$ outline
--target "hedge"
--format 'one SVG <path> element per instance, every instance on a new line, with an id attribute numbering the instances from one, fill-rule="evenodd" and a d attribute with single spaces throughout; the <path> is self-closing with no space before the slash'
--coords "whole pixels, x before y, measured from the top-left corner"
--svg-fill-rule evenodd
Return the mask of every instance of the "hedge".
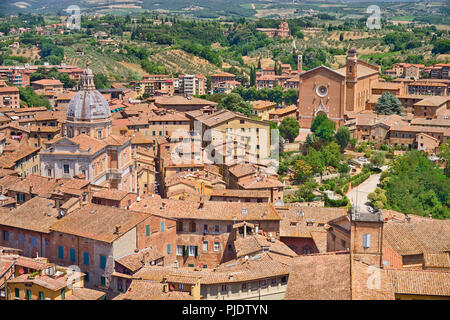
<path id="1" fill-rule="evenodd" d="M 327 207 L 346 207 L 349 203 L 349 199 L 344 195 L 343 194 L 342 199 L 335 200 L 331 199 L 325 194 L 324 195 L 324 206 Z"/>
<path id="2" fill-rule="evenodd" d="M 356 179 L 352 181 L 352 187 L 356 187 L 357 186 L 363 182 L 370 177 L 371 173 L 372 172 L 367 172 L 369 173 L 366 173 Z"/>

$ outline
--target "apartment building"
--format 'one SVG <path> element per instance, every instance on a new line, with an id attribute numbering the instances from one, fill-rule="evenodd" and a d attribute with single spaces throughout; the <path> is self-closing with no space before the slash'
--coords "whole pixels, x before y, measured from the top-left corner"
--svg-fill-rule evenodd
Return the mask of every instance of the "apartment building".
<path id="1" fill-rule="evenodd" d="M 202 95 L 206 93 L 206 77 L 205 77 L 201 75 L 182 75 L 177 79 L 179 80 L 178 85 L 178 93 L 183 94 L 186 96 L 198 95 Z"/>
<path id="2" fill-rule="evenodd" d="M 4 107 L 13 108 L 20 108 L 20 93 L 18 88 L 16 87 L 8 87 L 4 86 L 6 87 L 0 87 L 0 108 Z"/>
<path id="3" fill-rule="evenodd" d="M 239 234 L 243 235 L 247 230 L 249 235 L 260 232 L 266 234 L 271 234 L 274 238 L 279 238 L 279 225 L 281 219 L 272 204 L 266 203 L 252 203 L 209 201 L 185 201 L 165 199 L 154 199 L 148 198 L 132 205 L 130 209 L 172 218 L 177 220 L 177 228 L 176 253 L 179 266 L 204 267 L 202 268 L 213 267 L 221 263 L 235 258 L 234 242 Z M 246 221 L 252 228 L 238 223 Z"/>

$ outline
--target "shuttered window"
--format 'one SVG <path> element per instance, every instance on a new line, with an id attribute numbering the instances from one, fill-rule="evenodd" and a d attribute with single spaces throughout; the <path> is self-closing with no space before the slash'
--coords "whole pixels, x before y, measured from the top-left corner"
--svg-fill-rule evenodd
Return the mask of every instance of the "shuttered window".
<path id="1" fill-rule="evenodd" d="M 106 267 L 106 256 L 102 255 L 100 255 L 100 267 L 101 269 L 105 269 Z"/>
<path id="2" fill-rule="evenodd" d="M 370 246 L 370 234 L 364 234 L 363 237 L 363 247 L 365 248 L 369 248 Z"/>
<path id="3" fill-rule="evenodd" d="M 58 258 L 60 259 L 64 259 L 64 248 L 62 246 L 58 246 Z"/>
<path id="4" fill-rule="evenodd" d="M 70 261 L 72 262 L 76 262 L 76 252 L 74 248 L 71 248 L 70 251 Z"/>
<path id="5" fill-rule="evenodd" d="M 89 253 L 87 252 L 83 252 L 83 261 L 84 265 L 88 265 L 87 266 L 89 265 Z"/>

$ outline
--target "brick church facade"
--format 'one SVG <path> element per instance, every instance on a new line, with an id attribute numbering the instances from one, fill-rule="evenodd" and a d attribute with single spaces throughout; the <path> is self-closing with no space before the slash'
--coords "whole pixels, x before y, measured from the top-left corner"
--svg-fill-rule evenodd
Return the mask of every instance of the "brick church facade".
<path id="1" fill-rule="evenodd" d="M 313 120 L 319 114 L 324 113 L 339 126 L 344 125 L 345 117 L 347 113 L 353 112 L 357 113 L 365 110 L 366 104 L 370 97 L 373 85 L 377 83 L 379 79 L 379 67 L 357 59 L 356 54 L 356 49 L 352 48 L 348 52 L 346 65 L 339 69 L 333 70 L 325 66 L 321 66 L 304 72 L 300 72 L 299 88 L 298 118 L 301 128 L 310 128 Z M 301 57 L 298 62 L 301 63 Z M 299 70 L 302 70 L 300 65 Z"/>

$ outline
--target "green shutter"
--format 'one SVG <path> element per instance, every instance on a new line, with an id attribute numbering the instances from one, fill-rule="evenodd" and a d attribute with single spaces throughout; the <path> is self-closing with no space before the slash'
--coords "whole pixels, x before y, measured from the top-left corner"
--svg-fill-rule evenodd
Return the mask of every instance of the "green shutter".
<path id="1" fill-rule="evenodd" d="M 146 227 L 146 236 L 150 236 L 150 225 L 146 225 L 145 229 Z"/>

